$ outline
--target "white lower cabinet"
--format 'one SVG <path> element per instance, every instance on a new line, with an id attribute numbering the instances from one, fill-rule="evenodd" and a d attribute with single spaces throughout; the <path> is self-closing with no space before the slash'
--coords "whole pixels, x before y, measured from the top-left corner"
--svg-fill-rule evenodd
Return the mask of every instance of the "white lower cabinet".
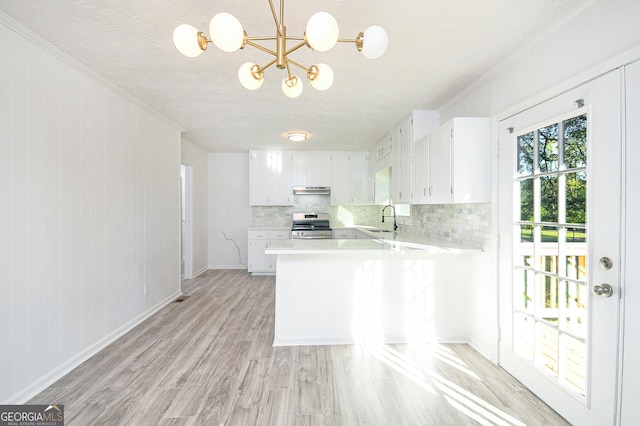
<path id="1" fill-rule="evenodd" d="M 333 238 L 336 239 L 351 239 L 355 238 L 356 233 L 354 229 L 334 229 L 333 232 Z"/>
<path id="2" fill-rule="evenodd" d="M 290 238 L 291 229 L 271 229 L 257 230 L 248 230 L 248 272 L 255 274 L 273 274 L 276 270 L 276 255 L 265 255 L 265 251 L 274 240 L 285 240 Z"/>

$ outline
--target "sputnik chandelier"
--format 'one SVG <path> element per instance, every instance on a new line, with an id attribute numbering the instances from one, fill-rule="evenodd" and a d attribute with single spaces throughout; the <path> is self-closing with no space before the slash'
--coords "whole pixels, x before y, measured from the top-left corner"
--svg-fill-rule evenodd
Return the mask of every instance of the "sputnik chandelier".
<path id="1" fill-rule="evenodd" d="M 328 89 L 332 85 L 334 78 L 333 70 L 326 64 L 320 63 L 306 67 L 289 58 L 290 54 L 305 46 L 316 51 L 328 51 L 338 42 L 355 43 L 357 49 L 366 57 L 372 59 L 380 57 L 386 50 L 388 43 L 387 32 L 380 26 L 370 26 L 353 40 L 339 39 L 339 29 L 335 18 L 327 12 L 319 12 L 313 15 L 307 23 L 303 37 L 288 37 L 284 23 L 284 0 L 280 0 L 280 14 L 278 19 L 272 0 L 268 0 L 276 27 L 276 35 L 271 37 L 249 37 L 238 20 L 233 15 L 226 13 L 218 13 L 211 19 L 209 27 L 210 40 L 203 32 L 188 24 L 179 25 L 174 31 L 173 36 L 174 43 L 179 52 L 188 57 L 196 57 L 206 50 L 209 43 L 213 42 L 216 47 L 225 52 L 234 52 L 249 45 L 276 57 L 264 66 L 249 62 L 242 65 L 238 73 L 239 80 L 244 87 L 250 90 L 256 90 L 262 86 L 264 79 L 264 70 L 275 64 L 278 69 L 286 69 L 286 75 L 282 82 L 282 90 L 288 97 L 295 98 L 302 94 L 303 86 L 300 78 L 291 72 L 291 64 L 305 71 L 311 86 L 320 91 Z M 276 51 L 255 43 L 259 41 L 276 41 Z M 298 41 L 293 47 L 287 48 L 287 41 Z"/>

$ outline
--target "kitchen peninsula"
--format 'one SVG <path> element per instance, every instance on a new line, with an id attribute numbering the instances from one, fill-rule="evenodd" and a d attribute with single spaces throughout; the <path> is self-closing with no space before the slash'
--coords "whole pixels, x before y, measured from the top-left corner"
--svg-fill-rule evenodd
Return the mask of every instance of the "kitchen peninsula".
<path id="1" fill-rule="evenodd" d="M 375 238 L 372 231 L 370 239 L 298 240 L 284 240 L 275 242 L 266 250 L 267 254 L 277 255 L 275 325 L 274 346 L 354 344 L 359 343 L 449 342 L 466 341 L 466 289 L 477 280 L 482 250 L 459 247 L 448 247 L 426 244 L 399 237 L 397 233 L 385 233 L 383 238 Z"/>

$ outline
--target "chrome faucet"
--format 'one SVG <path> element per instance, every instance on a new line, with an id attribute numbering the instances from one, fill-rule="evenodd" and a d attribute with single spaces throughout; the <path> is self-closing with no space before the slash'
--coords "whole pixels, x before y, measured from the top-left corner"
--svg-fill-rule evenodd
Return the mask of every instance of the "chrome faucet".
<path id="1" fill-rule="evenodd" d="M 385 217 L 393 217 L 393 221 L 394 231 L 396 231 L 398 227 L 396 222 L 396 218 L 395 207 L 392 205 L 387 205 L 383 208 L 382 213 L 382 223 L 384 223 L 385 219 Z M 389 207 L 391 207 L 393 210 L 393 216 L 385 216 L 385 210 Z"/>

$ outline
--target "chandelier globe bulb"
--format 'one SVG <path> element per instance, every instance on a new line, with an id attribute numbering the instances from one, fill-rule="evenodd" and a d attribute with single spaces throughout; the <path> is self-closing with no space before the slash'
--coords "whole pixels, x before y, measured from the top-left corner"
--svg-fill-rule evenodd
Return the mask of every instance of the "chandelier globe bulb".
<path id="1" fill-rule="evenodd" d="M 375 59 L 383 55 L 388 47 L 388 36 L 386 31 L 381 26 L 371 26 L 364 30 L 364 38 L 361 52 L 366 58 Z"/>
<path id="2" fill-rule="evenodd" d="M 211 39 L 217 48 L 225 52 L 234 52 L 243 47 L 244 41 L 244 31 L 240 22 L 232 15 L 228 13 L 217 13 L 210 21 L 209 31 Z"/>
<path id="3" fill-rule="evenodd" d="M 186 24 L 182 24 L 175 28 L 173 35 L 173 41 L 176 48 L 184 56 L 193 58 L 199 56 L 203 51 L 198 42 L 198 30 L 193 26 Z"/>
<path id="4" fill-rule="evenodd" d="M 285 95 L 290 98 L 297 98 L 301 94 L 303 90 L 303 86 L 300 78 L 295 75 L 290 76 L 284 76 L 282 83 L 282 90 Z"/>
<path id="5" fill-rule="evenodd" d="M 335 45 L 339 37 L 339 28 L 337 22 L 333 16 L 326 12 L 317 12 L 308 20 L 305 33 L 305 39 L 308 45 L 313 49 L 317 51 L 328 51 Z"/>
<path id="6" fill-rule="evenodd" d="M 249 90 L 256 90 L 260 88 L 263 84 L 264 80 L 262 71 L 260 71 L 258 65 L 254 63 L 249 62 L 245 63 L 239 68 L 238 75 L 239 80 L 243 87 Z"/>
<path id="7" fill-rule="evenodd" d="M 318 63 L 320 64 L 313 65 L 308 73 L 308 78 L 312 87 L 317 90 L 322 91 L 326 90 L 331 87 L 334 81 L 334 73 L 330 66 L 323 63 Z"/>

